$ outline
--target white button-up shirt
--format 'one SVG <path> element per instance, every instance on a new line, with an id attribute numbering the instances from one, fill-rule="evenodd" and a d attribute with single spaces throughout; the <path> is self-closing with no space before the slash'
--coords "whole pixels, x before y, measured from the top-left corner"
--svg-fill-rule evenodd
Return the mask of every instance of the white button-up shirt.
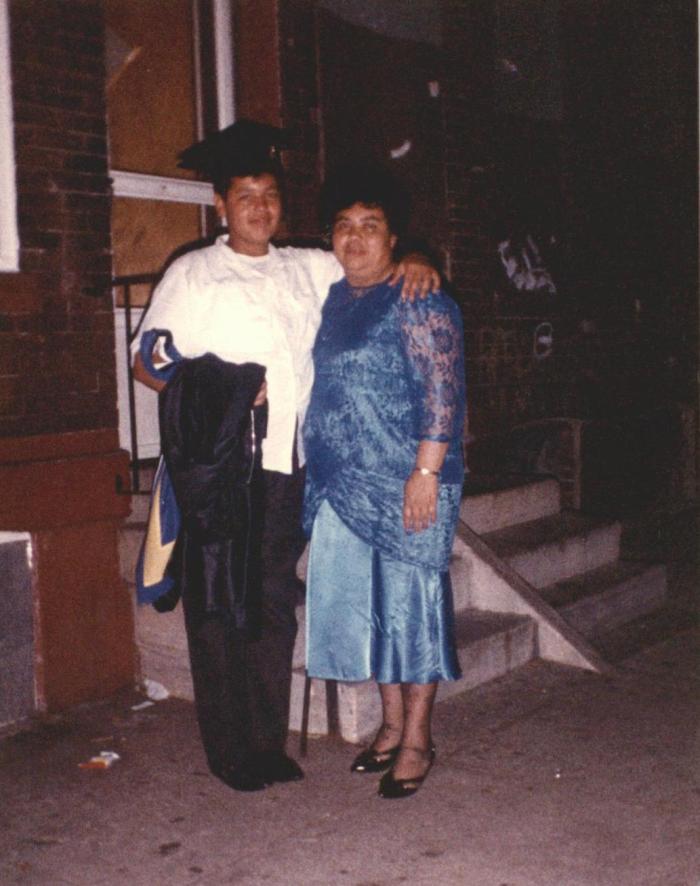
<path id="1" fill-rule="evenodd" d="M 304 463 L 301 429 L 308 404 L 313 380 L 313 365 L 311 352 L 320 321 L 321 308 L 331 285 L 343 276 L 342 269 L 332 253 L 317 249 L 279 248 L 270 245 L 268 255 L 253 258 L 234 252 L 228 245 L 228 236 L 221 236 L 213 245 L 186 254 L 173 262 L 156 288 L 132 351 L 137 352 L 141 333 L 151 329 L 169 330 L 182 357 L 193 358 L 209 352 L 229 362 L 255 362 L 265 366 L 269 408 L 267 437 L 263 444 L 263 468 L 291 474 L 295 427 L 298 428 L 298 452 L 300 463 Z"/>

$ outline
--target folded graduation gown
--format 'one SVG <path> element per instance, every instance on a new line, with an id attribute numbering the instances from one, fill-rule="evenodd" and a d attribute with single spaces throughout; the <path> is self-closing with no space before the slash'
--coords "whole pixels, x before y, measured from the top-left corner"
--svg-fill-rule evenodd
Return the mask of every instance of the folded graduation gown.
<path id="1" fill-rule="evenodd" d="M 265 432 L 267 407 L 253 407 L 253 402 L 264 380 L 265 367 L 253 363 L 237 364 L 225 362 L 211 353 L 194 359 L 185 359 L 176 364 L 168 383 L 159 396 L 159 419 L 162 451 L 180 513 L 181 525 L 170 568 L 193 617 L 204 617 L 213 613 L 231 616 L 237 628 L 246 628 L 255 623 L 259 600 L 261 544 L 263 505 L 261 445 Z"/>
<path id="2" fill-rule="evenodd" d="M 180 530 L 180 514 L 166 465 L 161 454 L 152 486 L 148 521 L 136 563 L 135 578 L 138 604 L 151 604 L 160 612 L 173 610 L 180 598 L 180 589 L 172 573 L 171 559 Z M 183 358 L 174 345 L 170 331 L 166 329 L 152 329 L 144 332 L 141 336 L 139 352 L 144 367 L 154 380 L 167 384 L 177 365 Z M 166 356 L 167 362 L 155 364 L 152 357 L 158 344 L 160 352 Z"/>

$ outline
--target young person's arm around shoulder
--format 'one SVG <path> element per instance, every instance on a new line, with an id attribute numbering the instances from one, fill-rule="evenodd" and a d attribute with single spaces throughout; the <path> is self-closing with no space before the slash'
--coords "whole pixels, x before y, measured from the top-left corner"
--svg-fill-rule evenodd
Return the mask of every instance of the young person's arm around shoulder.
<path id="1" fill-rule="evenodd" d="M 403 278 L 401 294 L 403 298 L 411 301 L 417 297 L 424 299 L 429 293 L 438 291 L 440 287 L 440 275 L 427 256 L 419 252 L 406 253 L 398 263 L 389 282 L 393 285 Z M 320 299 L 323 302 L 327 296 L 330 286 L 343 278 L 344 272 L 340 263 L 332 251 L 316 248 L 283 247 L 279 251 L 285 253 L 287 257 L 306 263 Z"/>

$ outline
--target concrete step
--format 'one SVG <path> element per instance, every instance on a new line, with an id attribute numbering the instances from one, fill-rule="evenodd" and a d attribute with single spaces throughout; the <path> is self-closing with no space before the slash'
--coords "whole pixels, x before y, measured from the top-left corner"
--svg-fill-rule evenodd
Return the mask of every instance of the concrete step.
<path id="1" fill-rule="evenodd" d="M 125 525 L 130 525 L 143 523 L 147 522 L 150 503 L 150 491 L 157 466 L 157 462 L 149 462 L 139 467 L 139 491 L 131 494 L 131 512 L 125 521 Z"/>
<path id="2" fill-rule="evenodd" d="M 595 645 L 608 662 L 617 663 L 683 632 L 696 629 L 700 620 L 695 599 L 688 605 L 678 605 L 678 601 L 670 601 L 648 614 L 605 632 L 595 638 Z"/>
<path id="3" fill-rule="evenodd" d="M 542 597 L 558 611 L 565 620 L 586 637 L 594 639 L 613 629 L 647 615 L 664 605 L 667 594 L 666 567 L 662 565 L 625 561 L 619 561 L 541 589 Z"/>
<path id="4" fill-rule="evenodd" d="M 441 683 L 438 692 L 438 701 L 465 691 L 509 672 L 531 660 L 536 654 L 536 626 L 533 620 L 524 616 L 471 609 L 455 614 L 455 628 L 457 651 L 463 675 L 459 681 Z"/>
<path id="5" fill-rule="evenodd" d="M 125 521 L 125 525 L 129 526 L 145 524 L 148 518 L 150 505 L 150 492 L 146 493 L 131 494 L 131 512 Z"/>
<path id="6" fill-rule="evenodd" d="M 306 651 L 305 647 L 306 643 L 305 606 L 306 605 L 302 604 L 296 607 L 296 615 L 298 628 L 293 655 L 293 668 L 304 668 L 306 659 Z"/>
<path id="7" fill-rule="evenodd" d="M 468 474 L 465 479 L 460 514 L 461 519 L 477 533 L 483 534 L 517 524 L 529 522 L 559 513 L 560 509 L 560 489 L 558 481 L 553 478 L 537 478 L 516 476 Z"/>
<path id="8" fill-rule="evenodd" d="M 118 539 L 119 553 L 120 573 L 125 582 L 133 584 L 135 581 L 136 564 L 146 528 L 146 521 L 138 521 L 131 523 L 125 523 L 120 526 Z"/>
<path id="9" fill-rule="evenodd" d="M 536 588 L 542 588 L 617 561 L 619 557 L 621 526 L 617 521 L 603 522 L 571 512 L 562 513 L 485 534 L 482 540 L 527 581 Z"/>
<path id="10" fill-rule="evenodd" d="M 189 663 L 189 659 L 182 607 L 178 605 L 172 612 L 159 613 L 151 606 L 140 606 L 135 603 L 135 588 L 132 584 L 130 588 L 134 602 L 135 635 L 140 664 L 140 679 L 149 679 L 160 683 L 174 696 L 190 700 L 194 697 Z"/>
<path id="11" fill-rule="evenodd" d="M 438 692 L 438 702 L 503 675 L 531 660 L 536 654 L 536 630 L 534 622 L 527 617 L 474 610 L 464 610 L 456 616 L 455 627 L 458 655 L 463 674 L 459 681 L 441 683 Z M 381 721 L 381 706 L 378 691 L 373 681 L 338 684 L 338 714 L 340 735 L 347 741 L 360 742 L 374 734 Z M 326 734 L 328 730 L 326 683 L 322 680 L 312 680 L 309 727 L 310 734 Z M 305 673 L 303 667 L 295 667 L 293 677 L 290 728 L 298 731 L 301 727 Z"/>

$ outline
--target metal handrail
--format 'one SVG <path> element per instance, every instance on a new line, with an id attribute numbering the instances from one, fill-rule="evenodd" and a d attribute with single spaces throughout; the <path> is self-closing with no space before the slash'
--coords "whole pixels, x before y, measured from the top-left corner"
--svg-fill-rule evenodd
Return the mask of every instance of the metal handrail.
<path id="1" fill-rule="evenodd" d="M 144 492 L 140 487 L 140 478 L 135 388 L 131 357 L 131 346 L 138 332 L 139 325 L 134 329 L 132 325 L 132 312 L 131 289 L 135 285 L 155 284 L 160 277 L 159 273 L 143 273 L 145 274 L 123 275 L 117 276 L 112 279 L 111 284 L 113 289 L 122 289 L 125 318 L 125 335 L 127 378 L 127 388 L 129 412 L 131 459 L 130 465 L 131 473 L 131 494 L 140 494 Z"/>

